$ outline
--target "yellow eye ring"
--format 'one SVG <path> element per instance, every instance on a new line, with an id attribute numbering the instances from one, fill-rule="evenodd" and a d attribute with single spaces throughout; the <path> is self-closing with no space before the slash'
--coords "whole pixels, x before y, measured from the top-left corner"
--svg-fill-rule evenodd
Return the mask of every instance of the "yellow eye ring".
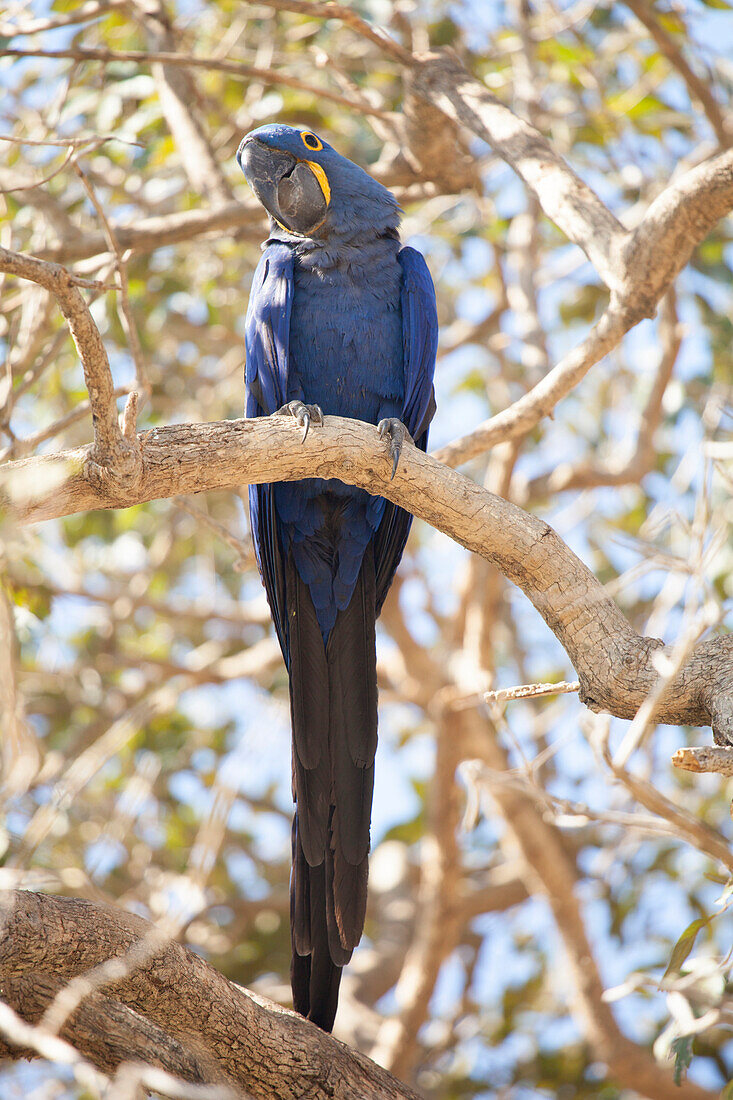
<path id="1" fill-rule="evenodd" d="M 301 138 L 305 146 L 312 151 L 318 151 L 322 149 L 323 145 L 319 138 L 313 133 L 307 131 L 301 133 Z"/>

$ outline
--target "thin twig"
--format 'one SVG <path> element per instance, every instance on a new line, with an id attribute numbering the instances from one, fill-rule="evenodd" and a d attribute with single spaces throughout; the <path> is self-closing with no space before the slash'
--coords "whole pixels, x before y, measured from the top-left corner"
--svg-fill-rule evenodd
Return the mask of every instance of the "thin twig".
<path id="1" fill-rule="evenodd" d="M 238 61 L 196 57 L 191 55 L 153 51 L 124 50 L 114 50 L 103 48 L 78 47 L 60 50 L 8 48 L 3 49 L 4 56 L 19 57 L 35 57 L 51 59 L 70 59 L 78 62 L 97 61 L 107 64 L 118 61 L 133 61 L 144 65 L 158 63 L 224 72 L 242 78 L 262 80 L 266 84 L 280 84 L 344 106 L 359 113 L 389 119 L 389 113 L 367 105 L 355 102 L 344 96 L 324 88 L 319 88 L 277 71 L 259 69 Z"/>
<path id="2" fill-rule="evenodd" d="M 138 392 L 133 400 L 130 393 L 130 400 L 125 407 L 125 418 L 123 422 L 123 435 L 130 436 L 135 429 L 139 393 L 143 394 L 143 400 L 149 395 L 151 387 L 149 382 L 140 339 L 134 315 L 130 304 L 127 268 L 126 256 L 122 251 L 114 231 L 90 181 L 76 160 L 74 166 L 77 174 L 86 192 L 98 215 L 110 248 L 115 256 L 115 269 L 119 279 L 120 301 L 122 314 L 121 319 L 135 367 L 136 388 Z"/>
<path id="3" fill-rule="evenodd" d="M 194 518 L 196 522 L 204 525 L 225 542 L 237 555 L 238 563 L 243 566 L 251 563 L 252 551 L 251 543 L 233 534 L 222 524 L 215 520 L 205 511 L 196 507 L 181 497 L 173 499 L 174 507 Z"/>
<path id="4" fill-rule="evenodd" d="M 102 339 L 88 307 L 78 288 L 78 280 L 62 267 L 39 259 L 0 248 L 0 269 L 19 278 L 30 280 L 53 293 L 68 324 L 83 367 L 93 417 L 95 441 L 94 448 L 94 460 L 101 463 L 108 462 L 118 450 L 122 437 L 118 422 L 111 371 Z"/>
<path id="5" fill-rule="evenodd" d="M 523 685 L 487 692 L 484 696 L 484 701 L 498 703 L 527 698 L 578 692 L 580 687 L 579 681 L 568 682 L 564 681 L 556 683 L 538 683 Z"/>
<path id="6" fill-rule="evenodd" d="M 678 45 L 656 18 L 652 5 L 645 0 L 625 0 L 626 5 L 649 32 L 660 51 L 681 76 L 692 99 L 696 99 L 701 104 L 721 146 L 728 147 L 733 139 L 733 130 L 724 115 L 710 85 L 709 76 L 707 82 L 696 75 L 687 61 Z"/>
<path id="7" fill-rule="evenodd" d="M 680 769 L 697 773 L 710 772 L 733 777 L 733 747 L 715 746 L 701 746 L 699 747 L 684 747 L 677 750 L 673 755 L 671 759 L 674 766 Z"/>
<path id="8" fill-rule="evenodd" d="M 0 193 L 5 194 L 10 194 L 21 191 L 25 191 L 40 187 L 49 182 L 62 172 L 71 159 L 74 153 L 73 147 L 70 147 L 67 151 L 65 158 L 61 165 L 38 181 L 24 182 L 13 187 L 0 187 Z"/>
<path id="9" fill-rule="evenodd" d="M 385 54 L 406 67 L 414 64 L 415 59 L 413 54 L 401 46 L 385 33 L 376 29 L 346 5 L 329 0 L 325 2 L 312 2 L 312 0 L 261 0 L 267 6 L 279 11 L 287 11 L 308 16 L 312 18 L 337 19 L 377 46 Z"/>
<path id="10" fill-rule="evenodd" d="M 87 398 L 77 404 L 67 413 L 50 424 L 31 435 L 14 439 L 0 455 L 0 459 L 20 459 L 36 450 L 41 444 L 65 431 L 74 424 L 84 419 L 92 413 L 91 403 Z M 128 386 L 114 388 L 112 395 L 115 400 L 121 397 L 130 398 L 131 394 Z"/>
<path id="11" fill-rule="evenodd" d="M 117 8 L 126 6 L 129 0 L 102 0 L 98 2 L 90 1 L 71 11 L 56 14 L 53 18 L 40 18 L 24 24 L 0 23 L 0 36 L 8 38 L 35 34 L 64 27 L 94 20 Z"/>
<path id="12" fill-rule="evenodd" d="M 550 415 L 557 404 L 575 388 L 593 366 L 618 344 L 634 322 L 622 313 L 609 307 L 585 339 L 570 352 L 530 390 L 508 407 L 477 426 L 470 432 L 435 451 L 434 458 L 450 466 L 459 466 L 484 453 L 497 443 L 525 435 L 544 417 Z"/>
<path id="13" fill-rule="evenodd" d="M 661 352 L 651 389 L 640 418 L 634 446 L 627 458 L 616 452 L 603 462 L 591 458 L 575 463 L 560 463 L 548 474 L 542 474 L 529 481 L 522 502 L 539 499 L 565 491 L 608 486 L 638 485 L 652 468 L 656 457 L 655 437 L 663 412 L 663 400 L 672 376 L 682 342 L 682 331 L 677 318 L 675 289 L 673 285 L 663 299 L 660 310 L 659 333 Z"/>
<path id="14" fill-rule="evenodd" d="M 23 136 L 7 135 L 0 134 L 0 140 L 15 144 L 39 147 L 49 146 L 54 147 L 65 147 L 78 148 L 86 146 L 95 142 L 104 143 L 111 141 L 116 141 L 124 144 L 141 148 L 145 147 L 145 143 L 115 134 L 96 134 L 85 137 L 49 139 L 31 139 Z"/>

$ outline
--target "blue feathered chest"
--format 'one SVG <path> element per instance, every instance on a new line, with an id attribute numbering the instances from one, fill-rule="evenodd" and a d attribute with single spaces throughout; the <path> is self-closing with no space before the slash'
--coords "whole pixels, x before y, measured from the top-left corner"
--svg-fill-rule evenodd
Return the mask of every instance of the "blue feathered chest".
<path id="1" fill-rule="evenodd" d="M 386 235 L 367 242 L 331 248 L 295 249 L 293 304 L 290 325 L 289 399 L 297 398 L 320 405 L 325 413 L 375 422 L 384 417 L 398 415 L 404 404 L 405 387 L 400 289 L 402 273 L 397 257 L 399 241 Z"/>
<path id="2" fill-rule="evenodd" d="M 320 405 L 324 413 L 375 423 L 392 416 L 402 420 L 421 448 L 426 446 L 428 425 L 433 414 L 432 381 L 437 341 L 434 289 L 424 259 L 413 248 L 402 248 L 387 226 L 384 232 L 322 242 L 285 240 L 273 232 L 255 274 L 246 321 L 247 416 L 269 415 L 293 399 Z M 253 536 L 284 654 L 288 653 L 283 577 L 289 559 L 308 588 L 325 642 L 340 610 L 348 607 L 366 548 L 373 542 L 377 571 L 377 608 L 381 607 L 409 531 L 411 516 L 382 498 L 335 480 L 312 479 L 250 487 L 250 507 Z"/>

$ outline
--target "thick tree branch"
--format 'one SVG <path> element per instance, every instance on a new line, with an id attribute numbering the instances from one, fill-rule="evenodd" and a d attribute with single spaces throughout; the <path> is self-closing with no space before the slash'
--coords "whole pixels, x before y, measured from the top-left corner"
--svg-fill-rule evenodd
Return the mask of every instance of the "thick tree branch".
<path id="1" fill-rule="evenodd" d="M 660 312 L 659 335 L 661 354 L 649 394 L 640 416 L 635 445 L 630 453 L 623 451 L 621 445 L 605 462 L 587 458 L 578 463 L 561 463 L 548 473 L 537 476 L 530 481 L 519 503 L 526 504 L 527 500 L 535 501 L 560 492 L 605 486 L 638 485 L 651 469 L 656 458 L 655 435 L 662 417 L 664 396 L 669 385 L 682 341 L 682 330 L 678 323 L 674 287 L 665 295 Z"/>
<path id="2" fill-rule="evenodd" d="M 300 1017 L 233 984 L 194 953 L 171 941 L 120 980 L 109 983 L 87 997 L 67 1020 L 60 1034 L 97 1067 L 108 1072 L 131 1058 L 157 1066 L 190 1081 L 226 1084 L 263 1100 L 290 1100 L 307 1095 L 312 1100 L 378 1096 L 387 1100 L 417 1100 L 416 1094 L 375 1064 Z M 4 894 L 0 942 L 0 987 L 4 999 L 25 1019 L 36 1024 L 63 984 L 113 958 L 122 958 L 154 930 L 148 922 L 125 911 L 81 900 L 20 891 Z M 29 1052 L 0 1047 L 9 1056 L 27 1056 Z"/>
<path id="3" fill-rule="evenodd" d="M 620 289 L 623 271 L 619 256 L 627 231 L 590 188 L 583 182 L 537 129 L 516 115 L 487 89 L 485 84 L 469 74 L 457 60 L 447 54 L 430 54 L 420 58 L 414 76 L 415 91 L 437 106 L 450 118 L 463 125 L 491 146 L 493 150 L 507 162 L 536 195 L 545 213 L 571 240 L 582 248 L 611 291 Z"/>
<path id="4" fill-rule="evenodd" d="M 551 527 L 413 447 L 405 446 L 396 479 L 389 481 L 390 463 L 375 427 L 331 416 L 302 443 L 289 418 L 276 417 L 157 428 L 138 435 L 142 458 L 139 480 L 122 488 L 114 477 L 88 476 L 90 448 L 23 460 L 0 467 L 0 494 L 12 516 L 22 522 L 33 522 L 97 508 L 121 507 L 170 496 L 308 476 L 334 477 L 387 497 L 492 562 L 527 595 L 563 645 L 579 676 L 581 699 L 592 709 L 631 719 L 659 679 L 654 655 L 669 653 L 660 640 L 640 637 L 587 567 L 570 550 Z M 655 720 L 679 724 L 712 724 L 717 740 L 733 742 L 733 634 L 703 640 L 662 693 L 654 712 Z"/>
<path id="5" fill-rule="evenodd" d="M 479 425 L 470 432 L 449 443 L 435 452 L 435 457 L 449 466 L 459 466 L 484 453 L 497 443 L 523 436 L 554 409 L 558 402 L 574 389 L 594 365 L 617 346 L 634 322 L 621 311 L 609 307 L 584 340 L 570 352 L 530 390 L 512 404 Z"/>
<path id="6" fill-rule="evenodd" d="M 163 1072 L 180 1087 L 170 1090 L 162 1088 L 162 1094 L 189 1099 L 200 1096 L 202 1100 L 250 1100 L 242 1091 L 228 1084 L 218 1084 L 208 1088 L 199 1082 L 222 1082 L 221 1073 L 215 1061 L 197 1055 L 190 1042 L 172 1037 L 165 1030 L 115 1000 L 93 992 L 87 996 L 73 1015 L 73 1022 L 60 1029 L 61 1040 L 43 1025 L 42 1014 L 55 996 L 63 992 L 67 982 L 55 974 L 35 969 L 31 974 L 13 975 L 1 979 L 5 1010 L 0 1016 L 0 1058 L 12 1060 L 42 1057 L 91 1071 L 92 1066 L 116 1072 L 115 1081 L 136 1063 L 143 1070 L 143 1063 L 137 1062 L 137 1054 L 143 1051 L 150 1074 Z M 100 1073 L 94 1071 L 97 1096 L 108 1082 Z M 83 1055 L 75 1044 L 78 1036 L 83 1036 Z M 16 1019 L 6 1022 L 5 1017 L 9 1007 Z M 91 1084 L 78 1077 L 80 1085 Z M 190 1093 L 183 1082 L 191 1082 Z M 105 1096 L 118 1095 L 109 1090 Z M 140 1094 L 126 1092 L 125 1097 Z M 155 1087 L 152 1080 L 147 1087 Z"/>
<path id="7" fill-rule="evenodd" d="M 482 453 L 498 441 L 523 435 L 553 410 L 557 403 L 572 390 L 601 358 L 618 345 L 624 335 L 642 319 L 654 316 L 658 303 L 697 247 L 718 221 L 733 209 L 733 150 L 726 150 L 696 166 L 666 188 L 651 205 L 636 230 L 626 235 L 623 245 L 615 256 L 617 288 L 607 309 L 587 337 L 530 390 L 513 404 L 437 452 L 436 457 L 451 465 L 458 465 Z"/>
<path id="8" fill-rule="evenodd" d="M 633 233 L 628 235 L 623 251 L 625 270 L 624 300 L 635 307 L 639 319 L 653 316 L 660 298 L 689 260 L 694 250 L 704 239 L 715 225 L 733 209 L 733 150 L 729 149 L 703 161 L 670 183 L 654 201 Z"/>

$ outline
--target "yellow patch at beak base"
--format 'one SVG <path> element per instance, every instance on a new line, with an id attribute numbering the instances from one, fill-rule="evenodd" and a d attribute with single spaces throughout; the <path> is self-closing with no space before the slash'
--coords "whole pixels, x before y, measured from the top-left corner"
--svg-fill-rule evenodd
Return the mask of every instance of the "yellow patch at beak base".
<path id="1" fill-rule="evenodd" d="M 318 163 L 307 160 L 304 162 L 312 171 L 318 182 L 327 204 L 330 204 L 331 190 L 325 170 Z"/>

